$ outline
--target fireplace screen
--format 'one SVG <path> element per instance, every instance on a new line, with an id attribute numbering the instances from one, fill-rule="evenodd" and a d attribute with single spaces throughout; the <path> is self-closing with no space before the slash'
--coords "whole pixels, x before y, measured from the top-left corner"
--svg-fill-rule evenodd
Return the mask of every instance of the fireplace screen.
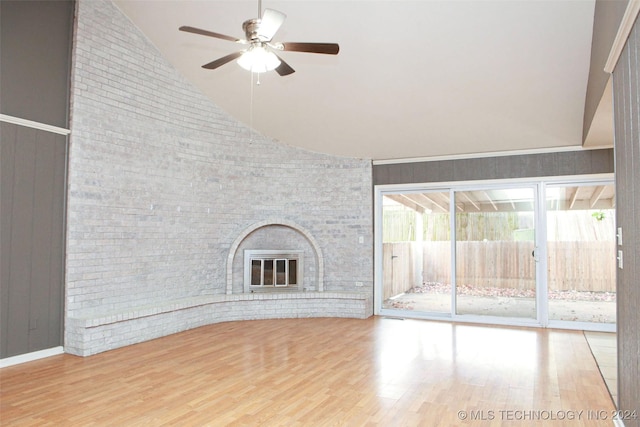
<path id="1" fill-rule="evenodd" d="M 245 260 L 245 291 L 276 289 L 300 289 L 302 284 L 301 275 L 302 255 L 302 251 L 260 250 L 245 250 L 244 258 Z"/>

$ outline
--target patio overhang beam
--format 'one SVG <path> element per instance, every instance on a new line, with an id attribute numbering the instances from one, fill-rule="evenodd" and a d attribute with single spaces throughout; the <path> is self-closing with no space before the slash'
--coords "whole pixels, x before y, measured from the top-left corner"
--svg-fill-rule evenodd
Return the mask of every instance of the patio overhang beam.
<path id="1" fill-rule="evenodd" d="M 386 195 L 386 197 L 408 208 L 416 211 L 420 213 L 424 213 L 426 209 L 405 196 L 400 194 L 397 195 Z"/>
<path id="2" fill-rule="evenodd" d="M 594 208 L 602 195 L 604 192 L 606 187 L 604 186 L 597 186 L 590 200 L 590 208 Z"/>
<path id="3" fill-rule="evenodd" d="M 473 207 L 478 211 L 480 211 L 481 210 L 479 206 L 467 193 L 468 192 L 462 192 L 459 194 L 462 194 Z"/>
<path id="4" fill-rule="evenodd" d="M 421 205 L 425 205 L 430 204 L 430 208 L 436 207 L 444 212 L 448 212 L 448 207 L 441 205 L 432 198 L 423 193 L 419 193 L 417 194 L 409 194 L 408 197 L 412 200 Z"/>
<path id="5" fill-rule="evenodd" d="M 483 191 L 483 193 L 486 197 L 488 202 L 492 205 L 495 211 L 497 211 L 499 210 L 497 206 L 487 191 Z"/>
<path id="6" fill-rule="evenodd" d="M 569 206 L 569 210 L 572 209 L 577 199 L 579 188 L 580 187 L 575 187 L 574 191 L 570 198 Z"/>

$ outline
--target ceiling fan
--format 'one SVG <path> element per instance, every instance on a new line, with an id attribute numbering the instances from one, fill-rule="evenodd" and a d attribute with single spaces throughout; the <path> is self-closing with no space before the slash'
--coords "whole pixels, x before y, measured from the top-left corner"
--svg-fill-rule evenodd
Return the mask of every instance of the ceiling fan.
<path id="1" fill-rule="evenodd" d="M 178 30 L 230 41 L 244 45 L 248 45 L 247 49 L 235 52 L 201 66 L 206 69 L 215 69 L 236 59 L 240 66 L 250 71 L 259 73 L 274 70 L 281 76 L 285 76 L 294 73 L 294 69 L 275 53 L 275 51 L 290 51 L 336 55 L 339 51 L 339 44 L 333 43 L 272 42 L 273 37 L 283 23 L 286 17 L 284 13 L 271 9 L 265 9 L 262 18 L 258 18 L 246 20 L 242 25 L 246 39 L 241 39 L 210 31 L 188 26 L 181 26 Z M 261 1 L 258 5 L 258 16 L 261 9 Z"/>

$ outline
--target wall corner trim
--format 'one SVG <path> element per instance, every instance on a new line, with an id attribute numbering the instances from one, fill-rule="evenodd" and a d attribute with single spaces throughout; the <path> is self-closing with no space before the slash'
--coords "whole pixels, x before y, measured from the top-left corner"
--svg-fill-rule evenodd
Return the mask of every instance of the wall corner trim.
<path id="1" fill-rule="evenodd" d="M 64 135 L 68 135 L 72 132 L 68 129 L 54 126 L 43 123 L 38 122 L 20 118 L 3 114 L 0 114 L 0 122 L 10 123 L 22 126 L 45 131 L 58 134 Z"/>
<path id="2" fill-rule="evenodd" d="M 630 0 L 623 16 L 621 23 L 614 41 L 608 58 L 604 68 L 604 71 L 608 73 L 613 73 L 620 56 L 640 11 L 640 0 Z"/>

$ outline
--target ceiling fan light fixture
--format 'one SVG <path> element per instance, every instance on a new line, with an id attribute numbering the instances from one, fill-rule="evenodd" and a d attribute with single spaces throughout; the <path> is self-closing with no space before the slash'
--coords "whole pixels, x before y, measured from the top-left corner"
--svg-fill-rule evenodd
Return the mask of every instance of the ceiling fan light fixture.
<path id="1" fill-rule="evenodd" d="M 261 18 L 249 19 L 243 23 L 242 27 L 245 33 L 245 38 L 241 39 L 218 33 L 190 26 L 180 26 L 179 30 L 191 33 L 230 41 L 248 46 L 248 50 L 236 51 L 203 65 L 202 68 L 209 70 L 216 69 L 234 60 L 243 68 L 254 73 L 263 73 L 274 69 L 278 75 L 283 76 L 290 75 L 296 71 L 275 53 L 271 49 L 276 52 L 287 51 L 334 55 L 339 53 L 339 45 L 335 43 L 309 43 L 273 42 L 273 37 L 283 23 L 286 17 L 284 13 L 266 8 Z M 258 11 L 260 15 L 261 1 L 258 0 Z"/>
<path id="2" fill-rule="evenodd" d="M 280 59 L 272 52 L 268 51 L 264 46 L 256 45 L 251 47 L 240 56 L 237 61 L 238 65 L 247 70 L 256 73 L 261 73 L 273 70 L 278 67 L 281 63 Z"/>

